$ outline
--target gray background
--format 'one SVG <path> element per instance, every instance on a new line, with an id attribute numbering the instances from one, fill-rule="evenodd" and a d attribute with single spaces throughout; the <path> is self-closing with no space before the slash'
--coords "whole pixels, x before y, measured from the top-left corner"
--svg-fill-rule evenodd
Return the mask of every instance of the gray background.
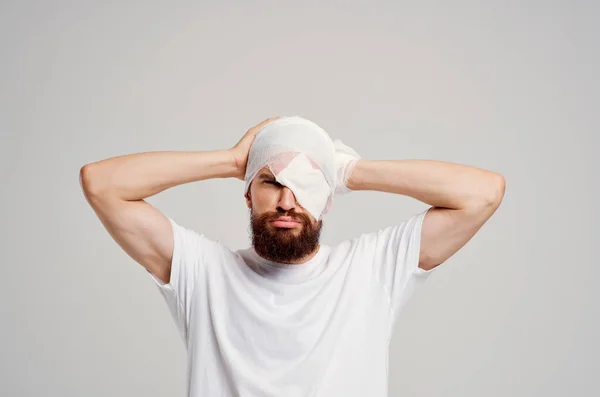
<path id="1" fill-rule="evenodd" d="M 122 154 L 160 150 L 207 150 L 231 148 L 249 127 L 274 115 L 300 115 L 315 121 L 368 159 L 432 159 L 456 162 L 496 171 L 506 176 L 507 190 L 502 206 L 474 239 L 438 269 L 406 308 L 391 345 L 390 394 L 396 396 L 598 396 L 599 306 L 596 222 L 598 218 L 597 138 L 599 97 L 598 6 L 591 1 L 463 2 L 432 1 L 303 3 L 263 2 L 116 2 L 3 1 L 0 8 L 1 253 L 0 396 L 184 396 L 185 350 L 164 302 L 147 274 L 114 243 L 82 196 L 78 181 L 79 168 L 87 163 Z M 242 196 L 243 182 L 235 180 L 214 180 L 175 187 L 148 200 L 180 223 L 236 248 L 248 246 L 248 212 Z M 323 242 L 328 244 L 401 221 L 427 206 L 409 197 L 373 192 L 357 192 L 339 199 L 325 221 Z"/>

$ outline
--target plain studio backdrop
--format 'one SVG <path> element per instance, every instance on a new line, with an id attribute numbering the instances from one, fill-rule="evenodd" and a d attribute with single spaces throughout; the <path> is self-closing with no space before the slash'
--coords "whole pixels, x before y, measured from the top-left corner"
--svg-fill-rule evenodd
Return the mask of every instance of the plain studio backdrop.
<path id="1" fill-rule="evenodd" d="M 248 128 L 271 116 L 300 115 L 312 120 L 369 159 L 431 159 L 460 163 L 499 172 L 508 180 L 506 194 L 499 210 L 467 245 L 439 268 L 405 308 L 390 347 L 390 396 L 599 396 L 599 308 L 597 239 L 599 87 L 599 6 L 590 1 L 467 2 L 417 1 L 307 3 L 293 2 L 134 2 L 2 1 L 0 5 L 0 79 L 1 183 L 0 396 L 184 396 L 187 356 L 169 310 L 144 269 L 128 257 L 109 236 L 84 198 L 79 185 L 79 170 L 84 164 L 119 155 L 149 151 L 199 151 L 231 148 Z M 150 198 L 149 202 L 184 225 L 236 249 L 249 246 L 248 212 L 243 199 L 243 182 L 234 179 L 205 181 L 176 187 Z M 410 197 L 374 192 L 358 192 L 339 198 L 324 223 L 323 243 L 330 244 L 403 221 L 427 206 Z"/>

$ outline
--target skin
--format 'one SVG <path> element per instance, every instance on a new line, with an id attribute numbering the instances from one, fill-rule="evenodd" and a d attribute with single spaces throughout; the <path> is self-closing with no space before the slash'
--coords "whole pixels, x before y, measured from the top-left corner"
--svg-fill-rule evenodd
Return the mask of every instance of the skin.
<path id="1" fill-rule="evenodd" d="M 431 206 L 423 221 L 420 246 L 419 267 L 425 270 L 431 270 L 443 263 L 464 246 L 492 216 L 501 204 L 505 192 L 506 182 L 503 176 L 495 172 L 460 164 L 431 160 L 377 160 L 359 159 L 347 181 L 347 186 L 353 191 L 374 191 L 398 194 L 412 197 Z M 237 167 L 240 171 L 236 177 L 244 181 L 246 161 L 251 143 L 262 127 L 276 118 L 270 118 L 250 129 L 231 150 Z"/>
<path id="2" fill-rule="evenodd" d="M 500 205 L 505 191 L 505 181 L 502 175 L 489 171 L 460 164 L 431 160 L 371 160 L 361 159 L 356 165 L 346 185 L 352 190 L 367 190 L 398 194 L 412 197 L 431 206 L 422 222 L 419 267 L 425 270 L 431 270 L 447 260 L 466 244 L 480 229 L 495 212 Z"/>
<path id="3" fill-rule="evenodd" d="M 278 118 L 274 117 L 266 120 L 249 129 L 235 146 L 227 150 L 196 152 L 150 152 L 125 155 L 86 164 L 80 169 L 79 180 L 84 196 L 112 238 L 129 256 L 165 283 L 169 283 L 174 244 L 172 228 L 168 219 L 163 213 L 148 203 L 145 199 L 174 186 L 215 178 L 235 178 L 244 180 L 249 150 L 256 135 L 264 125 Z M 499 207 L 505 191 L 505 181 L 501 174 L 464 165 L 428 160 L 372 160 L 362 159 L 357 162 L 346 186 L 355 191 L 365 190 L 385 192 L 409 196 L 432 206 L 425 217 L 422 228 L 419 267 L 429 270 L 441 264 L 466 244 Z M 282 187 L 275 189 L 255 185 L 246 199 L 247 205 L 258 214 L 272 214 L 280 208 L 289 211 L 292 207 L 299 214 L 308 215 L 295 201 L 290 190 Z M 311 258 L 312 252 L 294 261 L 300 264 Z M 303 227 L 316 221 L 309 217 L 310 221 L 291 234 L 299 233 Z"/>

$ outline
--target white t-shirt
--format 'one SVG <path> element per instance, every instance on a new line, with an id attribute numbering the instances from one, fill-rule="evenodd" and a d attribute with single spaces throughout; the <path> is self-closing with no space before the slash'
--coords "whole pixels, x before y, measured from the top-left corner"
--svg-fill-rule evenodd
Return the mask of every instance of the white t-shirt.
<path id="1" fill-rule="evenodd" d="M 149 272 L 164 297 L 183 338 L 188 354 L 188 397 L 228 396 L 261 397 L 387 397 L 388 379 L 388 350 L 395 320 L 408 299 L 434 270 L 426 271 L 418 267 L 421 229 L 426 210 L 399 224 L 331 246 L 321 246 L 317 254 L 308 262 L 297 265 L 282 264 L 264 260 L 252 249 L 232 251 L 220 243 L 179 225 L 170 219 L 174 233 L 174 248 L 170 284 L 165 284 Z"/>

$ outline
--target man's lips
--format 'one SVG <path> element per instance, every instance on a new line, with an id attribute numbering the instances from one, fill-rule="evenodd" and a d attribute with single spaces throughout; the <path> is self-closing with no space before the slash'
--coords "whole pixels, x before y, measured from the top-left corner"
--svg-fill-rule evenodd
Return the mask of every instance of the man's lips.
<path id="1" fill-rule="evenodd" d="M 297 226 L 301 224 L 300 222 L 291 217 L 280 217 L 270 222 L 274 225 L 274 226 L 284 228 L 292 228 Z"/>

